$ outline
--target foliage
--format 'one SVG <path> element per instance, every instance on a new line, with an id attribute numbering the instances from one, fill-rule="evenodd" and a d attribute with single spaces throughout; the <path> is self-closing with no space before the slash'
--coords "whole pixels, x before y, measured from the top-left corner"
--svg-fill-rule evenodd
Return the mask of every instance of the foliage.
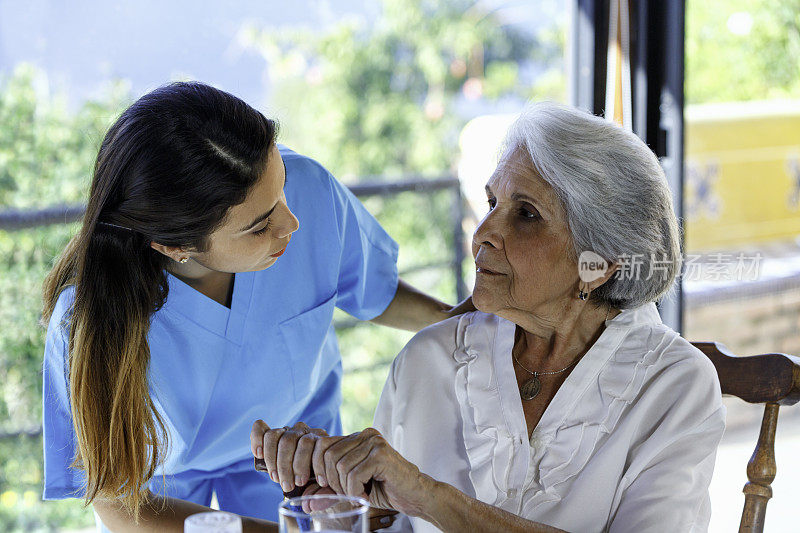
<path id="1" fill-rule="evenodd" d="M 309 30 L 252 27 L 244 32 L 244 39 L 264 55 L 275 86 L 271 112 L 287 116 L 283 137 L 301 152 L 312 154 L 340 178 L 373 175 L 393 176 L 412 173 L 443 173 L 453 168 L 459 132 L 466 119 L 459 109 L 506 97 L 522 100 L 535 96 L 551 97 L 563 95 L 563 76 L 556 76 L 562 83 L 553 83 L 553 76 L 544 77 L 545 85 L 531 87 L 520 71 L 531 66 L 559 66 L 563 47 L 553 34 L 543 35 L 543 44 L 517 32 L 473 0 L 383 0 L 381 16 L 373 21 L 346 20 L 325 33 Z"/>
<path id="2" fill-rule="evenodd" d="M 398 267 L 405 280 L 417 287 L 447 302 L 455 303 L 455 277 L 451 269 L 428 266 L 446 264 L 453 260 L 452 221 L 450 216 L 454 195 L 453 191 L 443 191 L 428 195 L 406 193 L 388 198 L 366 198 L 363 203 L 400 245 Z M 375 326 L 362 322 L 351 329 L 338 329 L 337 333 L 344 366 L 342 419 L 346 433 L 359 430 L 372 425 L 372 416 L 388 372 L 389 364 L 411 337 L 410 333 Z M 340 313 L 336 320 L 342 320 L 346 315 Z"/>
<path id="3" fill-rule="evenodd" d="M 686 58 L 686 103 L 695 103 L 800 98 L 800 62 L 796 61 L 800 53 L 800 0 L 732 0 L 722 1 L 690 0 L 687 5 Z"/>
<path id="4" fill-rule="evenodd" d="M 118 84 L 110 87 L 108 97 L 102 102 L 88 102 L 76 112 L 68 110 L 62 97 L 47 95 L 47 79 L 30 66 L 21 65 L 11 75 L 0 80 L 0 207 L 28 208 L 83 201 L 100 138 L 126 99 L 126 86 Z M 54 258 L 76 229 L 74 225 L 61 225 L 8 233 L 0 230 L 0 419 L 0 434 L 35 430 L 41 425 L 41 369 L 45 330 L 38 326 L 41 306 L 41 283 Z M 60 525 L 83 525 L 91 523 L 91 515 L 76 501 L 47 505 L 41 503 L 42 466 L 41 437 L 22 437 L 0 440 L 0 531 L 50 529 Z"/>

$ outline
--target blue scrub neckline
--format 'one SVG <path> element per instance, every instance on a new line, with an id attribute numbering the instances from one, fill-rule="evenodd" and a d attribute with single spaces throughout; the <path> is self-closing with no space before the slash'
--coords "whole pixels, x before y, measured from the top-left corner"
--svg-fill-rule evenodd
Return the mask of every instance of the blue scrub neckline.
<path id="1" fill-rule="evenodd" d="M 244 331 L 244 325 L 251 302 L 254 272 L 234 273 L 233 292 L 230 309 L 206 296 L 167 271 L 169 290 L 168 298 L 164 308 L 168 310 L 179 314 L 210 332 L 227 339 L 237 344 L 241 344 Z"/>

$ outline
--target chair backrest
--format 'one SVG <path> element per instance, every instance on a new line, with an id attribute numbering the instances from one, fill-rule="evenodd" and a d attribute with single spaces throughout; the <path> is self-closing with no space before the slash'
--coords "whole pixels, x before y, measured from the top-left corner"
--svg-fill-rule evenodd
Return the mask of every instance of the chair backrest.
<path id="1" fill-rule="evenodd" d="M 774 443 L 779 407 L 783 405 L 792 405 L 800 401 L 800 359 L 784 354 L 775 353 L 744 357 L 734 356 L 724 345 L 714 342 L 693 342 L 713 363 L 717 371 L 723 395 L 732 395 L 750 403 L 765 404 L 760 434 L 753 454 L 747 466 L 748 482 L 744 485 L 745 503 L 738 532 L 759 533 L 763 532 L 767 502 L 772 496 L 771 484 L 776 474 Z"/>

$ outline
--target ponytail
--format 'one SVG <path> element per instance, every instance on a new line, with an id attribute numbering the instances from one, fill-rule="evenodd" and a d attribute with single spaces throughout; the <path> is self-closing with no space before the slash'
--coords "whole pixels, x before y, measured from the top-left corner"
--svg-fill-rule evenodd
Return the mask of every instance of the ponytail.
<path id="1" fill-rule="evenodd" d="M 85 497 L 88 504 L 98 497 L 118 500 L 133 516 L 138 517 L 144 489 L 159 463 L 168 444 L 164 422 L 156 410 L 149 393 L 147 376 L 150 354 L 147 338 L 150 316 L 166 299 L 168 287 L 164 270 L 166 258 L 151 249 L 143 235 L 121 227 L 102 223 L 88 224 L 87 231 L 72 239 L 58 263 L 45 281 L 45 320 L 49 320 L 58 295 L 67 285 L 74 284 L 76 291 L 70 319 L 69 350 L 69 382 L 72 416 L 79 450 L 72 465 L 85 471 Z"/>

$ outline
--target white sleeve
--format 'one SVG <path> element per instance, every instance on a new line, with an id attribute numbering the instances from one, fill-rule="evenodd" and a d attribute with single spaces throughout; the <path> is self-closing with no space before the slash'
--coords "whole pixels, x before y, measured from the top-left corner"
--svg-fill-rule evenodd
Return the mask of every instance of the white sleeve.
<path id="1" fill-rule="evenodd" d="M 392 364 L 375 412 L 372 426 L 379 431 L 390 445 L 402 454 L 401 448 L 402 444 L 400 435 L 396 435 L 394 431 L 394 422 L 397 418 L 395 413 L 397 389 L 397 376 L 401 358 L 405 349 L 395 358 Z M 413 532 L 413 528 L 407 515 L 401 513 L 396 516 L 395 522 L 390 527 L 377 530 L 382 533 L 408 533 Z"/>
<path id="2" fill-rule="evenodd" d="M 397 389 L 397 373 L 399 364 L 398 362 L 403 354 L 405 348 L 393 361 L 386 381 L 375 411 L 373 421 L 373 427 L 378 430 L 392 447 L 397 449 L 397 445 L 393 433 L 394 421 L 396 420 L 394 412 L 395 408 Z"/>
<path id="3" fill-rule="evenodd" d="M 724 428 L 724 409 L 715 413 L 692 431 L 686 433 L 665 448 L 636 478 L 625 491 L 609 529 L 612 533 L 650 531 L 707 531 L 710 514 L 710 505 L 708 489 L 713 472 L 717 448 Z"/>

